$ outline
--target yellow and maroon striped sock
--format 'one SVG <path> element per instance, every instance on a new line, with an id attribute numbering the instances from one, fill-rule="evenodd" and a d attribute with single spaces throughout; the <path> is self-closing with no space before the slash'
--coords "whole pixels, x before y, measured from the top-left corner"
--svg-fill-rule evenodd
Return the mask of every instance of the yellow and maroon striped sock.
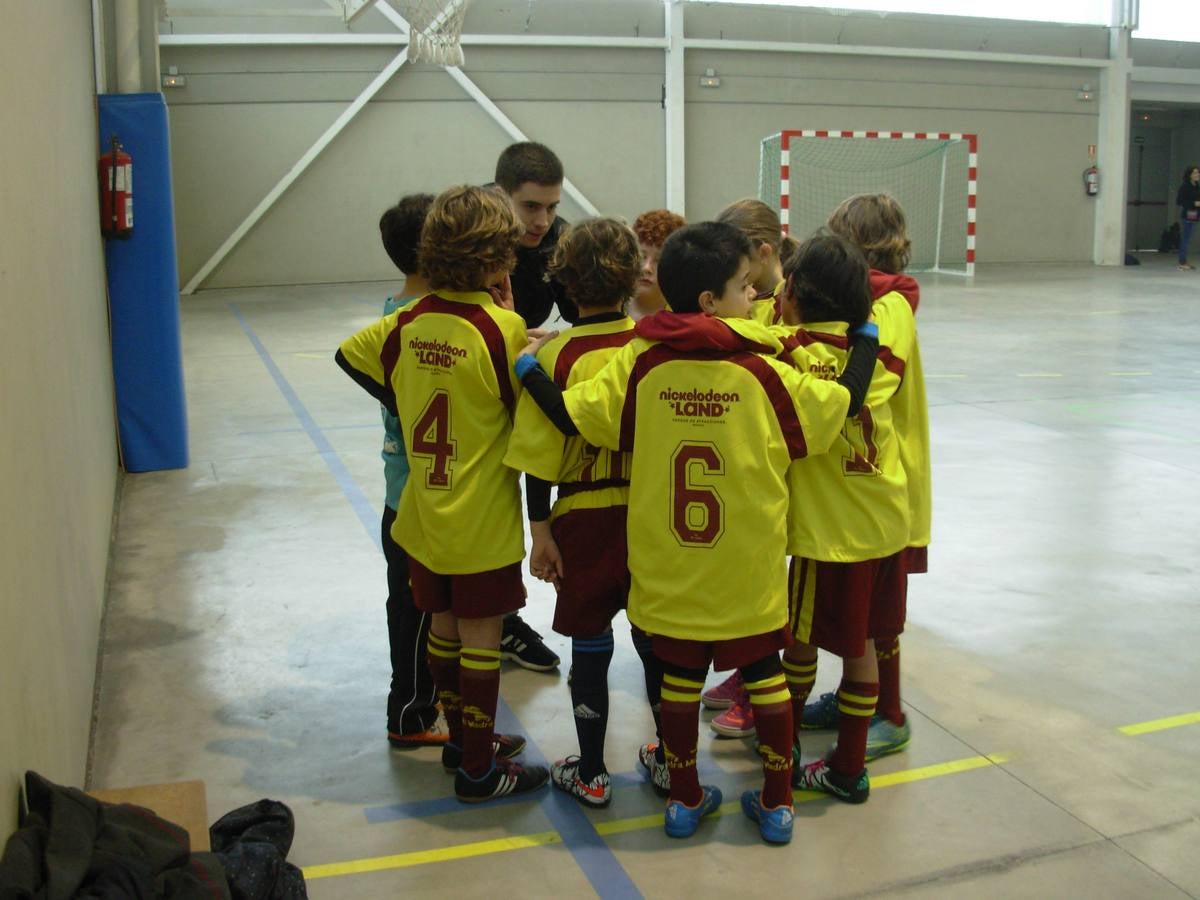
<path id="1" fill-rule="evenodd" d="M 843 679 L 837 693 L 839 720 L 837 747 L 829 763 L 831 769 L 838 774 L 849 776 L 858 776 L 864 768 L 867 736 L 871 718 L 875 710 L 879 689 L 878 683 L 856 682 Z"/>
<path id="2" fill-rule="evenodd" d="M 815 684 L 818 663 L 816 657 L 809 661 L 792 660 L 785 655 L 782 662 L 788 691 L 791 701 L 794 736 L 797 740 L 805 706 Z"/>
<path id="3" fill-rule="evenodd" d="M 700 699 L 704 684 L 702 673 L 698 679 L 664 672 L 661 691 L 661 719 L 666 762 L 670 773 L 670 799 L 694 807 L 703 800 L 696 767 Z"/>
<path id="4" fill-rule="evenodd" d="M 462 767 L 470 777 L 477 779 L 487 774 L 493 765 L 494 751 L 493 742 L 500 676 L 500 650 L 462 647 L 460 662 L 460 680 L 462 699 Z"/>
<path id="5" fill-rule="evenodd" d="M 761 680 L 744 682 L 752 707 L 764 778 L 764 786 L 761 796 L 761 804 L 768 809 L 784 805 L 791 805 L 792 742 L 793 738 L 792 709 L 784 673 L 777 673 Z"/>
<path id="6" fill-rule="evenodd" d="M 462 733 L 460 682 L 460 659 L 461 645 L 459 641 L 446 639 L 430 631 L 427 641 L 427 660 L 447 724 L 450 742 L 461 747 Z"/>

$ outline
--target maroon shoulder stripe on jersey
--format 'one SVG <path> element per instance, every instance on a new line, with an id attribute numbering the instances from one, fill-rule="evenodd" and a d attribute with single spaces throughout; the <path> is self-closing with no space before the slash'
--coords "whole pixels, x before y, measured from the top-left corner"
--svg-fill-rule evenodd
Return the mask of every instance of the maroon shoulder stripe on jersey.
<path id="1" fill-rule="evenodd" d="M 844 350 L 849 349 L 849 338 L 844 335 L 839 335 L 817 332 L 811 332 L 801 328 L 794 335 L 803 347 L 815 343 L 820 343 L 836 347 Z"/>
<path id="2" fill-rule="evenodd" d="M 560 351 L 556 360 L 553 375 L 553 379 L 560 388 L 566 389 L 570 372 L 574 365 L 584 354 L 599 349 L 624 347 L 634 336 L 634 330 L 631 328 L 625 331 L 605 334 L 586 335 L 569 339 Z"/>
<path id="3" fill-rule="evenodd" d="M 684 351 L 677 351 L 663 344 L 655 344 L 637 357 L 630 374 L 622 411 L 619 441 L 619 450 L 632 452 L 635 426 L 638 385 L 650 371 L 659 365 L 673 359 L 697 358 L 697 354 Z M 712 358 L 711 351 L 705 351 L 703 358 Z"/>
<path id="4" fill-rule="evenodd" d="M 762 386 L 771 404 L 784 437 L 789 454 L 792 459 L 804 458 L 807 454 L 807 447 L 802 426 L 796 414 L 794 405 L 790 395 L 780 376 L 763 357 L 752 354 L 739 354 L 729 358 L 729 361 L 741 366 L 756 377 Z"/>
<path id="5" fill-rule="evenodd" d="M 503 334 L 499 326 L 482 306 L 445 300 L 431 293 L 407 309 L 398 319 L 398 325 L 406 324 L 421 313 L 438 313 L 456 316 L 463 319 L 475 328 L 484 340 L 498 383 L 500 399 L 508 410 L 512 411 L 515 401 L 515 397 L 510 378 L 508 356 Z M 399 356 L 399 343 L 394 353 Z M 392 335 L 399 334 L 399 326 Z"/>
<path id="6" fill-rule="evenodd" d="M 430 294 L 405 308 L 397 318 L 395 326 L 385 341 L 381 353 L 381 362 L 383 366 L 385 384 L 390 390 L 392 374 L 398 361 L 402 346 L 402 339 L 401 332 L 404 326 L 423 311 L 429 308 L 427 304 L 437 299 L 435 295 Z"/>
<path id="7" fill-rule="evenodd" d="M 903 379 L 905 372 L 905 361 L 894 355 L 890 347 L 884 346 L 880 346 L 877 357 L 887 370 Z"/>

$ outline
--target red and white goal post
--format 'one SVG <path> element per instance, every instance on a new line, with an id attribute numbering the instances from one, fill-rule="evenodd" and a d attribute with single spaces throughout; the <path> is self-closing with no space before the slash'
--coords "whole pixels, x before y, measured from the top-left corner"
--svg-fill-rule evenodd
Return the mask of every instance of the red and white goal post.
<path id="1" fill-rule="evenodd" d="M 913 253 L 908 270 L 973 275 L 975 265 L 977 138 L 974 134 L 938 132 L 807 130 L 786 130 L 764 139 L 761 143 L 759 197 L 778 210 L 783 230 L 801 240 L 822 226 L 839 203 L 857 193 L 887 193 L 895 197 L 905 211 Z"/>

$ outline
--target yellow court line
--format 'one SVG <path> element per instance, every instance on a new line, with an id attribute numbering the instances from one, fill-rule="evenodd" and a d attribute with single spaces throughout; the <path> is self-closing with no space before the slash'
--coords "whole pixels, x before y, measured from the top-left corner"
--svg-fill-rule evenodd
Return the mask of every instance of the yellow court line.
<path id="1" fill-rule="evenodd" d="M 1017 378 L 1060 378 L 1064 377 L 1062 373 L 1017 373 Z"/>
<path id="2" fill-rule="evenodd" d="M 327 864 L 303 867 L 302 871 L 306 880 L 400 868 L 486 855 L 559 843 L 564 839 L 557 831 L 539 833 L 470 843 L 434 849 Z M 658 818 L 661 823 L 661 814 Z"/>
<path id="3" fill-rule="evenodd" d="M 1113 371 L 1108 373 L 1109 376 L 1149 376 L 1153 374 L 1152 371 Z"/>
<path id="4" fill-rule="evenodd" d="M 1194 724 L 1200 724 L 1200 711 L 1165 718 L 1138 723 L 1120 727 L 1116 730 L 1123 734 L 1133 736 Z"/>
<path id="5" fill-rule="evenodd" d="M 408 867 L 562 843 L 564 839 L 556 830 L 534 834 L 463 844 L 428 850 L 305 867 L 301 870 L 308 880 Z M 995 754 L 991 756 L 977 756 L 871 777 L 871 785 L 876 789 L 975 770 L 1007 762 L 1007 756 Z M 662 827 L 663 815 L 659 812 L 651 815 L 595 823 L 595 830 L 601 837 Z M 809 791 L 794 791 L 794 802 L 803 803 L 826 798 L 825 793 Z M 724 802 L 715 815 L 740 812 L 740 800 Z"/>
<path id="6" fill-rule="evenodd" d="M 881 788 L 970 771 L 1008 762 L 1009 756 L 998 754 L 987 756 L 976 756 L 923 767 L 870 777 L 872 789 Z M 650 828 L 661 827 L 663 819 L 661 813 L 653 815 L 598 823 L 594 826 L 598 834 L 605 836 Z M 793 791 L 793 800 L 797 803 L 809 802 L 828 797 L 823 791 Z M 722 815 L 740 811 L 740 799 L 725 802 L 714 815 Z"/>

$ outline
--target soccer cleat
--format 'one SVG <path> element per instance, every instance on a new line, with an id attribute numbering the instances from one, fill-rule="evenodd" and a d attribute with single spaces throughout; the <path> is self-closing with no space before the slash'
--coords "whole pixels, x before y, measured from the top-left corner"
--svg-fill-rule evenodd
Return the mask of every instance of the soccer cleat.
<path id="1" fill-rule="evenodd" d="M 439 714 L 436 720 L 427 728 L 419 732 L 407 733 L 401 733 L 389 730 L 387 735 L 389 743 L 393 749 L 407 749 L 424 746 L 443 746 L 448 742 L 449 734 L 444 718 Z"/>
<path id="2" fill-rule="evenodd" d="M 772 809 L 764 809 L 761 804 L 760 791 L 750 790 L 742 794 L 741 803 L 744 814 L 759 825 L 760 834 L 766 843 L 779 844 L 788 844 L 792 837 L 794 815 L 792 805 L 776 807 Z"/>
<path id="3" fill-rule="evenodd" d="M 792 785 L 794 789 L 825 792 L 847 803 L 858 804 L 865 802 L 868 798 L 870 789 L 868 774 L 865 768 L 856 776 L 845 776 L 832 771 L 824 759 L 820 759 L 793 771 Z"/>
<path id="4" fill-rule="evenodd" d="M 719 684 L 704 692 L 701 696 L 704 707 L 711 710 L 722 710 L 730 708 L 735 702 L 739 694 L 743 692 L 743 684 L 739 670 L 735 670 L 729 677 Z"/>
<path id="5" fill-rule="evenodd" d="M 660 796 L 667 797 L 670 791 L 670 773 L 665 761 L 658 761 L 657 752 L 659 745 L 656 741 L 640 746 L 639 753 L 639 761 L 646 771 L 649 777 L 651 785 Z"/>
<path id="6" fill-rule="evenodd" d="M 664 816 L 665 833 L 672 838 L 684 838 L 692 836 L 696 831 L 703 817 L 718 810 L 723 799 L 720 789 L 714 786 L 702 786 L 702 799 L 696 807 L 690 807 L 679 801 L 668 801 Z"/>
<path id="7" fill-rule="evenodd" d="M 548 770 L 542 766 L 523 766 L 510 760 L 503 760 L 498 758 L 488 773 L 478 779 L 471 778 L 462 768 L 457 771 L 455 779 L 455 795 L 461 801 L 467 803 L 478 803 L 512 794 L 524 793 L 535 790 L 545 784 L 550 776 Z"/>
<path id="8" fill-rule="evenodd" d="M 837 697 L 835 692 L 822 693 L 815 702 L 806 704 L 799 725 L 803 729 L 832 729 L 838 726 L 840 714 L 839 714 Z"/>
<path id="9" fill-rule="evenodd" d="M 610 774 L 602 771 L 586 783 L 579 776 L 580 757 L 573 755 L 554 763 L 550 769 L 550 777 L 554 786 L 574 797 L 586 806 L 597 808 L 608 807 L 612 797 Z"/>
<path id="10" fill-rule="evenodd" d="M 499 761 L 507 761 L 517 756 L 525 749 L 526 739 L 520 735 L 507 735 L 496 733 L 493 737 L 494 758 Z M 445 770 L 449 773 L 455 773 L 462 765 L 462 749 L 457 745 L 447 742 L 442 749 L 442 763 Z"/>
<path id="11" fill-rule="evenodd" d="M 534 671 L 552 671 L 560 665 L 560 658 L 545 645 L 542 636 L 517 615 L 513 614 L 504 619 L 502 639 L 500 645 L 501 657 L 515 662 L 524 668 Z"/>
<path id="12" fill-rule="evenodd" d="M 867 736 L 865 761 L 869 762 L 878 758 L 905 750 L 911 739 L 911 730 L 907 717 L 903 724 L 897 725 L 885 717 L 876 715 L 871 720 Z"/>
<path id="13" fill-rule="evenodd" d="M 755 734 L 754 712 L 747 693 L 743 688 L 731 707 L 714 718 L 710 723 L 712 730 L 721 736 L 737 738 L 746 737 Z"/>

